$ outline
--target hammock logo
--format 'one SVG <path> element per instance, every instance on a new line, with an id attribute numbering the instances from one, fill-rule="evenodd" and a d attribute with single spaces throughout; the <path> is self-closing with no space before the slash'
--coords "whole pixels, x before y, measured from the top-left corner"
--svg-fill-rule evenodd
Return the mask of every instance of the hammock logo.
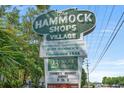
<path id="1" fill-rule="evenodd" d="M 55 11 L 53 10 L 46 13 L 42 14 L 37 17 L 36 18 L 33 23 L 33 27 L 34 31 L 41 35 L 46 35 L 47 40 L 61 40 L 72 39 L 76 39 L 80 38 L 80 34 L 83 33 L 83 35 L 87 35 L 88 34 L 94 30 L 96 21 L 95 14 L 90 11 L 83 10 L 71 9 L 67 9 L 69 10 L 59 11 Z"/>

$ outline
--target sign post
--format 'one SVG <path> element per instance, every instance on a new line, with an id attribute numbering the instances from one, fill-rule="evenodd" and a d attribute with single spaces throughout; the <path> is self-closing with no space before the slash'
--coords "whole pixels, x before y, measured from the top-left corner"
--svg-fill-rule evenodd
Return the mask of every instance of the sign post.
<path id="1" fill-rule="evenodd" d="M 85 57 L 86 59 L 87 55 L 86 50 L 86 45 L 82 38 L 82 36 L 84 36 L 88 34 L 93 31 L 95 27 L 96 19 L 94 13 L 90 11 L 73 9 L 66 9 L 68 10 L 60 11 L 55 11 L 53 10 L 42 14 L 37 17 L 36 18 L 33 23 L 33 28 L 35 32 L 39 34 L 44 36 L 44 40 L 45 41 L 41 42 L 40 49 L 40 57 L 42 57 L 44 58 L 45 66 L 45 81 L 46 87 L 50 88 L 51 87 L 59 88 L 63 87 L 70 88 L 76 88 L 80 87 L 81 77 L 81 64 Z"/>

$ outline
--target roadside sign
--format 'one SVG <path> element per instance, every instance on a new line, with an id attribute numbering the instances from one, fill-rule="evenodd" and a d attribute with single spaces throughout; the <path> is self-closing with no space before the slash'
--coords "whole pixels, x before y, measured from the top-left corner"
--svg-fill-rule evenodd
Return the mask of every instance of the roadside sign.
<path id="1" fill-rule="evenodd" d="M 96 18 L 94 13 L 90 11 L 86 10 L 68 9 L 67 10 L 61 11 L 56 11 L 54 10 L 42 13 L 42 14 L 37 17 L 36 18 L 33 23 L 33 30 L 37 33 L 41 35 L 43 35 L 44 41 L 41 43 L 40 48 L 40 57 L 43 57 L 45 62 L 44 61 L 45 67 L 45 81 L 46 87 L 52 87 L 59 88 L 64 87 L 75 88 L 80 87 L 81 77 L 81 68 L 82 70 L 81 64 L 85 57 L 86 59 L 87 55 L 86 50 L 86 45 L 82 37 L 88 34 L 94 30 L 96 22 Z"/>
<path id="2" fill-rule="evenodd" d="M 44 34 L 46 35 L 46 39 L 49 41 L 50 40 L 61 40 L 74 39 L 78 39 L 80 38 L 80 34 L 83 33 L 85 35 L 86 35 L 92 31 L 95 27 L 96 20 L 95 17 L 94 13 L 90 11 L 84 10 L 70 9 L 66 9 L 68 10 L 60 11 L 55 11 L 53 10 L 46 13 L 44 13 L 40 15 L 35 19 L 33 23 L 33 27 L 34 31 L 38 33 L 39 34 L 44 35 Z"/>

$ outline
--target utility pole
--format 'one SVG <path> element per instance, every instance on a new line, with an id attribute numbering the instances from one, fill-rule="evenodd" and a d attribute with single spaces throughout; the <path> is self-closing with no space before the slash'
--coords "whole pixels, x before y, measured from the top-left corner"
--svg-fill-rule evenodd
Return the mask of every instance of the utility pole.
<path id="1" fill-rule="evenodd" d="M 86 63 L 87 71 L 87 87 L 89 87 L 89 66 L 88 59 L 86 59 Z"/>

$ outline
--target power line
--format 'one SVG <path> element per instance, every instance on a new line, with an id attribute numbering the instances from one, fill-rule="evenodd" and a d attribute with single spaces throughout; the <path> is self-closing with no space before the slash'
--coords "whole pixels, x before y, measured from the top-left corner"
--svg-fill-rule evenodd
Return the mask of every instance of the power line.
<path id="1" fill-rule="evenodd" d="M 106 45 L 104 46 L 108 46 L 111 39 L 114 34 L 115 32 L 115 35 L 117 31 L 116 30 L 116 29 L 118 25 L 117 25 L 116 25 L 113 31 L 113 32 L 110 37 Z M 124 11 L 119 19 L 118 23 L 116 24 L 119 24 L 121 21 L 124 15 Z M 123 19 L 122 23 L 124 21 Z M 105 50 L 105 49 L 106 48 L 102 49 Z"/>
<path id="2" fill-rule="evenodd" d="M 113 12 L 115 8 L 115 6 L 112 6 L 112 8 L 109 15 L 107 22 L 104 29 L 105 29 L 103 32 L 101 37 L 99 41 L 97 46 L 96 51 L 94 54 L 94 58 L 96 58 L 96 56 L 101 45 L 103 40 L 104 34 L 105 36 L 105 31 L 109 23 L 112 16 Z M 101 30 L 103 26 L 103 24 L 102 22 L 100 29 Z M 100 36 L 100 32 L 99 30 L 98 36 Z M 106 12 L 107 12 L 107 7 L 105 11 Z M 106 13 L 103 15 L 105 16 Z"/>
<path id="3" fill-rule="evenodd" d="M 95 59 L 98 51 L 100 47 L 103 40 L 104 34 L 105 34 L 105 30 L 104 31 L 101 38 L 99 39 L 101 40 L 97 39 L 97 41 L 99 40 L 96 50 L 95 54 L 94 52 L 94 57 L 93 58 Z M 106 29 L 109 23 L 114 10 L 115 5 L 114 7 L 113 5 L 109 15 L 107 22 L 105 26 L 105 29 Z M 106 20 L 104 19 L 108 17 L 105 17 L 107 13 L 108 9 L 107 7 L 105 10 L 105 11 L 104 15 L 102 16 L 104 16 L 102 20 L 102 21 Z M 98 37 L 97 38 L 101 37 L 100 36 L 100 31 L 103 27 L 104 25 L 103 26 L 104 22 L 101 22 L 100 30 L 99 30 Z"/>
<path id="4" fill-rule="evenodd" d="M 101 29 L 103 26 L 104 22 L 103 22 L 106 17 L 107 13 L 108 7 L 105 7 L 105 9 L 103 13 L 105 13 L 101 16 L 103 16 L 101 20 L 103 21 L 101 23 L 100 21 L 100 26 L 97 26 L 96 27 L 97 30 L 97 27 L 99 27 L 99 29 Z M 88 50 L 88 54 L 90 54 L 90 50 L 91 50 L 94 44 L 92 44 L 92 42 L 87 43 L 90 45 Z M 100 8 L 103 8 L 99 6 L 98 8 L 95 8 L 99 10 L 97 11 L 96 12 L 96 16 L 98 16 L 98 15 L 100 11 L 99 12 Z M 100 33 L 100 30 L 99 31 L 98 29 L 98 34 L 97 38 L 99 38 L 100 34 L 99 36 Z M 91 33 L 91 36 L 89 37 L 93 38 L 94 36 L 92 35 L 96 33 Z M 90 63 L 90 58 L 89 61 Z M 88 39 L 87 38 L 87 40 L 88 40 Z M 93 39 L 92 38 L 92 40 L 93 40 Z M 98 42 L 98 39 L 97 40 Z M 90 39 L 90 41 L 91 41 L 91 40 Z M 91 47 L 91 45 L 92 45 L 92 46 Z M 95 56 L 95 55 L 94 54 L 94 56 Z M 94 58 L 94 57 L 93 56 L 93 58 Z"/>
<path id="5" fill-rule="evenodd" d="M 100 40 L 99 41 L 98 45 L 96 49 L 97 49 L 95 54 L 97 54 L 100 47 L 102 43 L 104 35 L 105 35 L 105 31 L 109 23 L 114 10 L 115 6 L 113 6 L 109 16 L 109 18 L 106 25 L 105 24 L 105 29 Z M 96 57 L 96 56 L 95 55 L 95 57 Z"/>
<path id="6" fill-rule="evenodd" d="M 103 51 L 97 61 L 94 67 L 91 71 L 90 73 L 92 73 L 94 71 L 97 66 L 101 61 L 107 51 L 115 38 L 118 33 L 124 22 L 124 20 L 123 20 L 120 25 L 115 34 L 110 41 L 110 39 L 109 39 L 108 43 L 109 41 L 111 42 L 108 44 L 107 42 L 108 46 L 106 47 L 105 47 Z M 116 29 L 120 22 L 120 20 L 119 20 L 113 32 L 115 32 Z M 123 16 L 121 16 L 121 20 L 122 18 Z M 124 13 L 122 14 L 123 15 L 124 15 Z M 111 34 L 111 36 L 112 36 L 112 35 Z"/>
<path id="7" fill-rule="evenodd" d="M 98 11 L 95 5 L 94 7 L 94 13 L 95 11 L 97 17 L 99 10 L 99 9 L 98 7 Z M 93 34 L 93 33 L 89 34 L 91 35 L 90 38 Z M 90 47 L 89 50 L 90 52 Z M 88 39 L 87 40 L 88 42 Z M 90 39 L 90 41 L 91 41 L 91 40 Z M 90 42 L 89 43 L 90 45 Z M 92 44 L 91 43 L 91 45 L 92 45 Z"/>
<path id="8" fill-rule="evenodd" d="M 118 31 L 116 33 L 112 39 L 108 46 L 103 53 L 103 55 L 101 55 L 97 62 L 97 64 L 96 64 L 91 72 L 92 73 L 95 69 L 97 66 L 101 61 L 108 49 L 115 38 L 115 37 L 119 31 L 124 22 L 124 20 L 119 27 Z"/>

